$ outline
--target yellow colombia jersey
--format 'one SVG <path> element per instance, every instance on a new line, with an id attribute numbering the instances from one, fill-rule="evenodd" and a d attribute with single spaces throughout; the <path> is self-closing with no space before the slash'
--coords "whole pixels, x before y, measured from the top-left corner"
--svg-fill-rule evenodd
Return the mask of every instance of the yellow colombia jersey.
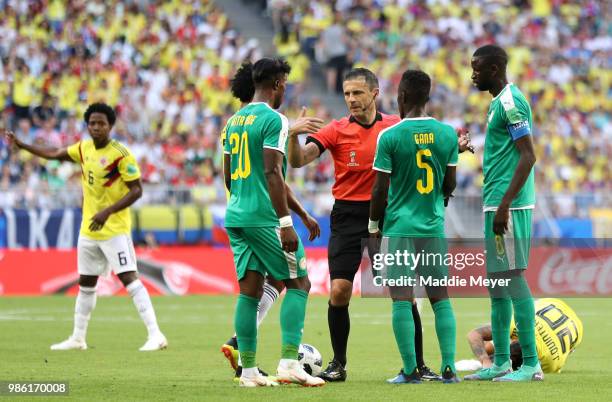
<path id="1" fill-rule="evenodd" d="M 549 298 L 539 299 L 535 302 L 536 320 L 535 332 L 537 353 L 542 369 L 546 373 L 556 373 L 561 371 L 570 353 L 582 342 L 583 332 L 583 326 L 581 321 L 573 310 L 565 303 L 559 299 Z M 517 327 L 512 319 L 511 332 L 511 339 L 518 339 Z"/>
<path id="2" fill-rule="evenodd" d="M 105 240 L 121 234 L 131 234 L 131 215 L 128 207 L 110 216 L 101 230 L 94 232 L 89 231 L 89 226 L 94 215 L 117 202 L 127 194 L 129 190 L 125 182 L 133 181 L 140 178 L 140 170 L 132 153 L 125 146 L 112 139 L 103 149 L 96 149 L 92 139 L 87 139 L 79 142 L 68 147 L 68 153 L 72 160 L 81 165 L 82 173 L 83 199 L 83 216 L 80 233 L 89 238 L 96 240 Z"/>

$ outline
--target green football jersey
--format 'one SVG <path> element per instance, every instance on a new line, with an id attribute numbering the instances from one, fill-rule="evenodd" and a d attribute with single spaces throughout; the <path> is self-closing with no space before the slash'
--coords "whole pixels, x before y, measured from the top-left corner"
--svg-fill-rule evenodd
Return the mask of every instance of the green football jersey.
<path id="1" fill-rule="evenodd" d="M 420 118 L 406 118 L 381 132 L 378 139 L 374 163 L 374 170 L 390 173 L 390 186 L 383 230 L 384 236 L 413 237 L 444 237 L 444 199 L 442 186 L 447 166 L 456 166 L 458 157 L 458 138 L 453 128 L 430 117 Z"/>
<path id="2" fill-rule="evenodd" d="M 487 115 L 487 126 L 484 153 L 483 167 L 484 177 L 483 202 L 485 210 L 491 210 L 498 206 L 511 182 L 521 155 L 513 142 L 526 135 L 531 135 L 532 129 L 532 113 L 528 102 L 525 97 L 515 85 L 510 83 L 492 100 Z M 534 174 L 533 168 L 525 183 L 511 204 L 511 208 L 526 208 L 533 207 L 535 203 L 535 193 Z"/>
<path id="3" fill-rule="evenodd" d="M 226 140 L 224 144 L 224 153 L 231 155 L 230 169 L 231 175 L 230 197 L 226 212 L 225 227 L 262 227 L 279 226 L 278 217 L 272 205 L 264 172 L 264 161 L 263 156 L 264 148 L 274 149 L 286 154 L 289 122 L 286 117 L 274 110 L 267 103 L 259 102 L 249 104 L 240 110 L 228 120 L 224 130 L 226 134 Z M 283 159 L 283 177 L 286 171 L 286 155 Z"/>

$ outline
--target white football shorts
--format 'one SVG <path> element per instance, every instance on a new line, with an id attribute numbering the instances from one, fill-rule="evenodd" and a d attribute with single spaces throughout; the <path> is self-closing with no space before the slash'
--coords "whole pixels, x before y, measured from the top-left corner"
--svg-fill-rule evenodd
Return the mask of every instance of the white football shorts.
<path id="1" fill-rule="evenodd" d="M 124 234 L 105 240 L 94 240 L 81 235 L 79 236 L 77 249 L 78 255 L 78 272 L 81 275 L 96 276 L 102 276 L 108 274 L 111 268 L 115 274 L 132 271 L 137 271 L 137 263 L 133 243 L 130 235 Z"/>

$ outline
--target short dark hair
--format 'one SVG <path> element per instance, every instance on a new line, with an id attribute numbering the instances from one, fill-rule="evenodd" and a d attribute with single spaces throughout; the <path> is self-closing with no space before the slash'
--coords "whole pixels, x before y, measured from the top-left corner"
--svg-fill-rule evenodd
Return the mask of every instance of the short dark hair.
<path id="1" fill-rule="evenodd" d="M 110 126 L 114 126 L 116 120 L 116 116 L 115 112 L 113 108 L 107 104 L 99 102 L 95 102 L 97 103 L 90 104 L 84 114 L 84 120 L 88 125 L 90 117 L 94 113 L 100 113 L 105 114 L 110 125 Z"/>
<path id="2" fill-rule="evenodd" d="M 412 102 L 419 104 L 426 104 L 429 98 L 431 87 L 431 80 L 428 74 L 420 70 L 406 70 L 402 75 L 399 87 L 400 92 L 407 92 L 410 94 Z"/>
<path id="3" fill-rule="evenodd" d="M 483 46 L 479 48 L 474 52 L 473 57 L 481 57 L 485 59 L 487 64 L 491 63 L 496 64 L 504 70 L 507 65 L 509 58 L 505 50 L 499 46 L 493 44 L 489 44 Z"/>
<path id="4" fill-rule="evenodd" d="M 289 74 L 291 70 L 291 66 L 284 60 L 280 58 L 262 58 L 255 63 L 252 68 L 252 78 L 255 87 L 269 87 L 273 86 L 275 81 L 280 79 L 285 74 Z"/>
<path id="5" fill-rule="evenodd" d="M 230 81 L 231 87 L 231 92 L 234 97 L 237 98 L 244 103 L 250 102 L 254 96 L 255 88 L 253 80 L 253 64 L 249 62 L 244 62 L 238 69 L 233 77 Z"/>
<path id="6" fill-rule="evenodd" d="M 518 370 L 523 363 L 522 351 L 521 346 L 519 342 L 511 342 L 510 345 L 510 357 L 512 364 L 513 371 L 514 370 Z"/>
<path id="7" fill-rule="evenodd" d="M 344 77 L 344 81 L 351 80 L 359 78 L 364 78 L 370 89 L 371 90 L 375 88 L 379 88 L 379 84 L 378 80 L 376 76 L 373 72 L 368 69 L 364 68 L 354 68 L 347 73 Z"/>

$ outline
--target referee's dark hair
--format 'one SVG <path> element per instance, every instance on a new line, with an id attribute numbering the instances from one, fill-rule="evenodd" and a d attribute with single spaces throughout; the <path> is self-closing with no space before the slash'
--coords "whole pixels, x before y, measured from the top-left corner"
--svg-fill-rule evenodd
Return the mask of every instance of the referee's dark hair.
<path id="1" fill-rule="evenodd" d="M 244 62 L 238 69 L 233 77 L 230 81 L 231 87 L 230 87 L 232 95 L 240 100 L 241 102 L 246 103 L 250 102 L 254 96 L 255 88 L 253 80 L 253 64 L 249 62 Z"/>
<path id="2" fill-rule="evenodd" d="M 371 71 L 365 68 L 354 68 L 347 73 L 344 77 L 344 81 L 357 79 L 360 78 L 364 78 L 364 79 L 368 85 L 369 89 L 372 90 L 379 87 L 379 83 L 377 78 L 375 74 Z"/>
<path id="3" fill-rule="evenodd" d="M 289 74 L 291 70 L 290 65 L 284 60 L 280 58 L 262 58 L 253 65 L 252 77 L 255 88 L 268 87 L 273 87 L 276 81 L 281 79 L 284 74 Z"/>
<path id="4" fill-rule="evenodd" d="M 419 105 L 423 105 L 428 102 L 431 88 L 431 80 L 427 73 L 420 70 L 406 70 L 403 74 L 399 86 L 399 92 L 405 93 L 404 102 L 410 102 Z"/>
<path id="5" fill-rule="evenodd" d="M 87 109 L 84 114 L 84 120 L 86 124 L 89 124 L 89 119 L 93 113 L 101 113 L 106 115 L 108 122 L 111 127 L 114 126 L 116 119 L 116 114 L 113 108 L 105 103 L 97 102 L 89 105 Z"/>
<path id="6" fill-rule="evenodd" d="M 489 65 L 493 64 L 497 65 L 502 72 L 505 72 L 509 57 L 504 49 L 499 46 L 491 44 L 483 46 L 479 48 L 474 52 L 473 57 L 483 58 L 485 61 L 485 65 Z"/>

